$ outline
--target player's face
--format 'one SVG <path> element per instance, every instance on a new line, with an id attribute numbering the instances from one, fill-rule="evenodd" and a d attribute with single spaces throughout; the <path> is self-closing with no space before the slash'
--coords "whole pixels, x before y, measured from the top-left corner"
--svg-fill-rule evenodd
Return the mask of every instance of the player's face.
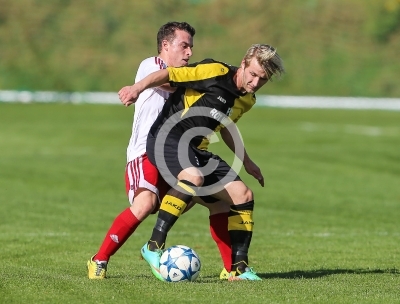
<path id="1" fill-rule="evenodd" d="M 268 76 L 264 70 L 254 57 L 252 59 L 249 64 L 246 68 L 243 61 L 242 63 L 243 73 L 243 80 L 242 84 L 243 88 L 247 93 L 254 93 L 258 90 L 265 84 L 267 83 L 269 79 Z"/>
<path id="2" fill-rule="evenodd" d="M 168 65 L 175 67 L 186 66 L 190 60 L 189 59 L 192 55 L 193 42 L 193 38 L 190 34 L 185 31 L 181 30 L 177 30 L 175 33 L 175 39 L 170 43 L 168 42 L 167 50 L 169 59 Z"/>

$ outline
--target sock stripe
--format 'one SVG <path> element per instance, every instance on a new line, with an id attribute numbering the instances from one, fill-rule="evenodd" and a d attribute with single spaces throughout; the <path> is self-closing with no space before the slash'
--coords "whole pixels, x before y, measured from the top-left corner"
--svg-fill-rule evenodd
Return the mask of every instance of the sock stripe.
<path id="1" fill-rule="evenodd" d="M 248 215 L 240 215 L 230 216 L 228 220 L 228 229 L 229 231 L 233 230 L 252 231 L 253 231 L 254 222 L 251 215 L 250 214 Z"/>
<path id="2" fill-rule="evenodd" d="M 159 210 L 163 210 L 177 217 L 179 217 L 185 209 L 187 205 L 184 201 L 176 197 L 170 195 L 166 195 L 163 199 Z"/>
<path id="3" fill-rule="evenodd" d="M 196 194 L 196 192 L 193 188 L 186 184 L 180 181 L 178 181 L 177 186 L 181 187 L 183 189 L 193 196 L 197 195 Z"/>
<path id="4" fill-rule="evenodd" d="M 236 213 L 242 215 L 251 215 L 253 211 L 251 210 L 236 210 L 231 208 L 231 210 L 230 208 L 231 213 Z"/>

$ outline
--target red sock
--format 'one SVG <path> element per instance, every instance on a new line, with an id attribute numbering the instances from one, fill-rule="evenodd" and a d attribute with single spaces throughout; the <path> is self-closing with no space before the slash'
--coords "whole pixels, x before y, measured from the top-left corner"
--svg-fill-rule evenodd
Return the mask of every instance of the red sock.
<path id="1" fill-rule="evenodd" d="M 106 235 L 104 240 L 98 252 L 92 260 L 108 261 L 111 256 L 116 253 L 116 252 L 134 232 L 141 222 L 135 217 L 129 208 L 127 208 L 116 217 L 114 221 Z"/>
<path id="2" fill-rule="evenodd" d="M 228 213 L 220 213 L 209 216 L 210 222 L 210 229 L 211 235 L 218 247 L 225 268 L 229 273 L 231 270 L 231 244 L 228 229 Z"/>

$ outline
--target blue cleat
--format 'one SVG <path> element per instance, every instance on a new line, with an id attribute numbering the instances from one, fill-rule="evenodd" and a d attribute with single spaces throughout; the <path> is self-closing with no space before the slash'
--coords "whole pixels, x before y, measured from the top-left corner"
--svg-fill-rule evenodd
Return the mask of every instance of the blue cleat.
<path id="1" fill-rule="evenodd" d="M 148 248 L 148 244 L 146 243 L 141 249 L 141 254 L 143 258 L 149 265 L 154 276 L 158 279 L 162 281 L 166 281 L 165 280 L 161 275 L 159 270 L 161 254 L 162 255 L 164 250 L 158 249 L 155 251 L 150 251 Z"/>
<path id="2" fill-rule="evenodd" d="M 252 268 L 248 267 L 246 267 L 244 272 L 240 274 L 235 272 L 236 271 L 231 272 L 231 273 L 228 279 L 229 281 L 233 281 L 246 280 L 255 281 L 262 280 L 260 277 L 256 275 Z"/>

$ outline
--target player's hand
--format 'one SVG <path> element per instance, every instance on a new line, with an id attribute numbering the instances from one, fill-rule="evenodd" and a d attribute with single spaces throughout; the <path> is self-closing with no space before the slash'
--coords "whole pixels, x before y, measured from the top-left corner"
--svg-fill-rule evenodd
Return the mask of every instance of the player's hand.
<path id="1" fill-rule="evenodd" d="M 259 167 L 250 159 L 246 159 L 243 163 L 245 169 L 247 173 L 253 176 L 259 183 L 263 188 L 264 186 L 264 178 Z"/>
<path id="2" fill-rule="evenodd" d="M 121 89 L 118 93 L 121 103 L 127 107 L 132 104 L 136 102 L 139 96 L 140 92 L 136 87 L 137 86 L 134 85 L 130 86 L 126 86 Z"/>

